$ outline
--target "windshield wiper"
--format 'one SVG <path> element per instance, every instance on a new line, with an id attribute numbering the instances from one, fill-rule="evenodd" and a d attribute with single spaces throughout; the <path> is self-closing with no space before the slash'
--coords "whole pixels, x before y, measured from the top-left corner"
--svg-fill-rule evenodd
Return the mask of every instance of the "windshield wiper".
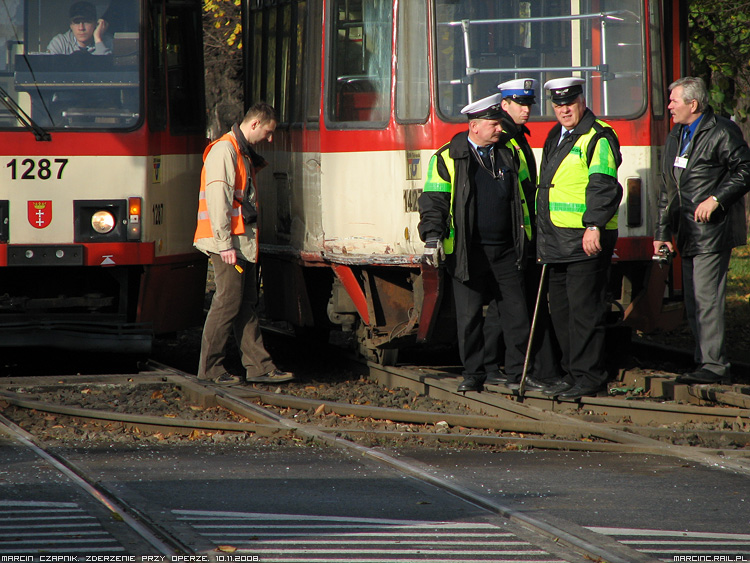
<path id="1" fill-rule="evenodd" d="M 21 124 L 27 129 L 33 132 L 37 141 L 51 141 L 51 135 L 34 121 L 17 103 L 4 88 L 0 87 L 0 103 L 6 107 L 10 113 L 14 115 Z"/>

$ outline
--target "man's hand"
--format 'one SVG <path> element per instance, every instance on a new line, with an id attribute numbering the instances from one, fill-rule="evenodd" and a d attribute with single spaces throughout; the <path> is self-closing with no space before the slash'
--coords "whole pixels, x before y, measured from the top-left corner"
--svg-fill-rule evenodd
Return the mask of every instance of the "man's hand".
<path id="1" fill-rule="evenodd" d="M 671 241 L 663 241 L 653 240 L 653 254 L 656 255 L 662 254 L 660 253 L 661 246 L 666 245 L 670 253 L 674 253 L 673 245 Z"/>
<path id="2" fill-rule="evenodd" d="M 594 230 L 586 228 L 583 235 L 582 242 L 582 247 L 587 256 L 591 256 L 600 253 L 602 249 L 600 241 L 600 231 L 597 229 Z"/>
<path id="3" fill-rule="evenodd" d="M 236 250 L 233 248 L 228 250 L 220 251 L 220 255 L 223 262 L 229 265 L 234 265 L 237 263 Z"/>
<path id="4" fill-rule="evenodd" d="M 440 263 L 444 261 L 445 257 L 445 253 L 442 245 L 440 239 L 436 238 L 429 238 L 425 244 L 425 248 L 422 259 L 422 262 L 435 268 L 439 267 Z"/>
<path id="5" fill-rule="evenodd" d="M 719 202 L 712 197 L 709 197 L 700 204 L 698 206 L 695 211 L 694 218 L 696 222 L 700 222 L 705 223 L 709 222 L 711 216 L 714 211 L 719 207 Z"/>
<path id="6" fill-rule="evenodd" d="M 103 35 L 107 30 L 109 25 L 107 21 L 103 19 L 98 19 L 96 27 L 93 34 L 95 42 L 100 44 L 103 40 Z"/>

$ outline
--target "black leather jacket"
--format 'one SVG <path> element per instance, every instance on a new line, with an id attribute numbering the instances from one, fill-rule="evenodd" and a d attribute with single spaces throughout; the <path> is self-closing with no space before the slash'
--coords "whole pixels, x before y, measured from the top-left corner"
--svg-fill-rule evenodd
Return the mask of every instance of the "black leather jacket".
<path id="1" fill-rule="evenodd" d="M 688 149 L 686 169 L 675 167 L 675 159 L 679 150 L 682 126 L 676 124 L 666 139 L 661 169 L 662 183 L 658 204 L 658 216 L 654 238 L 660 241 L 671 241 L 673 233 L 677 235 L 677 247 L 682 255 L 689 256 L 726 250 L 746 243 L 747 232 L 743 197 L 750 189 L 750 150 L 737 125 L 728 119 L 718 116 L 709 108 L 703 115 Z M 707 223 L 698 223 L 693 219 L 697 205 L 714 195 L 720 204 Z"/>

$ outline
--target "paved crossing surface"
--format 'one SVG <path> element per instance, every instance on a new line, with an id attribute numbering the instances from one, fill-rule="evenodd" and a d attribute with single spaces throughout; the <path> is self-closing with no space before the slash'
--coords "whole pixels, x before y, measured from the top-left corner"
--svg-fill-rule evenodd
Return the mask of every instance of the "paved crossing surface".
<path id="1" fill-rule="evenodd" d="M 99 521 L 76 503 L 69 502 L 21 501 L 0 500 L 0 555 L 36 554 L 43 552 L 58 554 L 76 554 L 81 553 L 107 555 L 123 554 L 127 550 L 102 525 Z"/>
<path id="2" fill-rule="evenodd" d="M 612 537 L 625 545 L 663 561 L 676 561 L 675 557 L 684 556 L 709 557 L 700 561 L 731 561 L 750 562 L 750 534 L 698 532 L 692 531 L 597 527 L 588 527 L 592 531 Z M 696 561 L 700 559 L 690 559 Z"/>
<path id="3" fill-rule="evenodd" d="M 389 563 L 415 561 L 435 563 L 515 562 L 564 563 L 563 559 L 558 558 L 511 533 L 489 523 L 469 522 L 437 522 L 372 518 L 351 518 L 324 516 L 184 510 L 174 510 L 174 514 L 179 520 L 188 522 L 191 527 L 217 547 L 221 546 L 237 549 L 236 553 L 257 555 L 260 561 L 271 563 Z"/>

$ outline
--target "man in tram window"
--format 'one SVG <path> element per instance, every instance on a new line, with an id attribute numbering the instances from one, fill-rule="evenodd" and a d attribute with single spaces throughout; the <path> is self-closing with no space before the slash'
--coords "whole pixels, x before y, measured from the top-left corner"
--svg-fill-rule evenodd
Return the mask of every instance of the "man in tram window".
<path id="1" fill-rule="evenodd" d="M 549 93 L 558 122 L 550 131 L 543 147 L 537 196 L 537 262 L 547 265 L 549 273 L 549 305 L 553 328 L 561 348 L 561 367 L 564 374 L 564 381 L 543 391 L 547 394 L 572 399 L 595 394 L 604 388 L 607 380 L 605 365 L 605 318 L 607 310 L 606 285 L 610 263 L 618 235 L 618 210 L 622 195 L 622 188 L 617 179 L 617 170 L 622 160 L 617 136 L 612 127 L 600 120 L 587 108 L 583 90 L 584 79 L 569 77 L 550 80 L 543 86 Z"/>
<path id="2" fill-rule="evenodd" d="M 255 308 L 257 301 L 256 263 L 258 258 L 257 191 L 256 173 L 268 163 L 253 149 L 253 145 L 263 141 L 271 142 L 277 123 L 275 111 L 269 104 L 258 102 L 249 109 L 241 123 L 233 125 L 232 130 L 205 148 L 201 181 L 197 225 L 194 240 L 195 247 L 208 255 L 213 266 L 216 289 L 204 326 L 197 378 L 220 384 L 288 382 L 294 378 L 293 373 L 278 370 L 264 345 Z M 230 373 L 225 365 L 227 343 L 233 332 L 245 371 L 242 377 Z"/>
<path id="3" fill-rule="evenodd" d="M 695 339 L 694 359 L 698 369 L 676 377 L 678 383 L 713 383 L 730 380 L 730 365 L 726 356 L 724 315 L 727 274 L 732 247 L 746 244 L 747 229 L 743 196 L 750 190 L 750 151 L 738 126 L 730 120 L 715 114 L 708 104 L 708 92 L 702 78 L 684 77 L 671 84 L 669 109 L 675 125 L 666 139 L 661 172 L 662 182 L 658 205 L 659 211 L 654 237 L 654 255 L 674 251 L 673 234 L 681 256 L 685 306 L 688 322 Z"/>
<path id="4" fill-rule="evenodd" d="M 96 7 L 92 3 L 85 1 L 80 1 L 72 4 L 69 10 L 70 28 L 67 32 L 59 34 L 52 38 L 47 48 L 48 53 L 64 55 L 83 53 L 98 55 L 110 55 L 112 51 L 112 37 L 106 33 L 109 25 L 106 20 L 97 17 Z"/>
<path id="5" fill-rule="evenodd" d="M 458 342 L 464 378 L 457 391 L 481 391 L 486 380 L 483 305 L 496 300 L 502 326 L 505 349 L 505 369 L 508 379 L 515 381 L 521 377 L 530 323 L 526 307 L 522 272 L 526 249 L 531 233 L 528 204 L 520 179 L 528 175 L 509 135 L 502 130 L 501 94 L 496 94 L 467 105 L 461 110 L 469 119 L 468 130 L 456 135 L 431 157 L 423 193 L 419 199 L 420 220 L 419 233 L 425 244 L 424 263 L 438 268 L 443 260 L 452 283 L 457 320 Z"/>

